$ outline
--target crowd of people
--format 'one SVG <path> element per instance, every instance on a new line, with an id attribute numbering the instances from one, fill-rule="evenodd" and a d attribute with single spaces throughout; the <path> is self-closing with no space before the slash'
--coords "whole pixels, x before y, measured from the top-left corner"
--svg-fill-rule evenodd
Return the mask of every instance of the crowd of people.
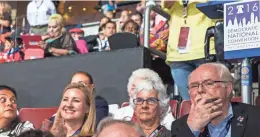
<path id="1" fill-rule="evenodd" d="M 30 34 L 41 35 L 42 39 L 39 43 L 39 48 L 43 50 L 44 55 L 42 57 L 62 56 L 66 55 L 83 54 L 89 53 L 89 52 L 113 50 L 113 45 L 117 45 L 115 41 L 111 47 L 111 42 L 109 38 L 116 35 L 116 34 L 127 33 L 124 39 L 126 41 L 131 39 L 131 44 L 136 46 L 143 45 L 143 35 L 144 21 L 143 17 L 145 6 L 145 1 L 143 0 L 138 4 L 137 3 L 136 11 L 130 13 L 129 10 L 122 10 L 119 20 L 115 22 L 113 21 L 116 8 L 114 1 L 109 1 L 102 5 L 106 7 L 104 11 L 104 17 L 100 19 L 100 23 L 97 35 L 84 36 L 84 31 L 80 28 L 73 28 L 67 29 L 62 15 L 58 14 L 52 1 L 48 0 L 32 0 L 27 7 L 27 19 L 30 26 Z M 150 47 L 167 53 L 166 62 L 171 68 L 171 74 L 177 87 L 181 97 L 184 100 L 189 100 L 190 98 L 187 87 L 188 75 L 201 64 L 205 63 L 204 43 L 206 31 L 208 27 L 214 26 L 216 21 L 208 18 L 196 8 L 197 2 L 189 1 L 185 3 L 181 1 L 166 1 L 162 0 L 161 2 L 156 2 L 156 6 L 160 7 L 171 15 L 171 19 L 169 21 L 153 11 L 150 14 Z M 0 62 L 7 62 L 24 59 L 25 54 L 18 54 L 24 51 L 22 42 L 20 38 L 16 36 L 17 40 L 12 40 L 13 36 L 17 34 L 11 35 L 11 19 L 10 12 L 11 8 L 7 2 L 0 2 L 0 13 L 3 17 L 0 23 L 3 28 L 2 34 L 6 34 L 9 36 L 1 35 L 1 46 L 0 51 L 7 54 L 0 54 Z M 214 53 L 214 47 L 210 47 L 210 53 Z M 190 8 L 185 12 L 182 11 L 188 7 Z M 117 46 L 124 48 L 124 45 Z M 11 56 L 12 53 L 18 56 Z M 118 40 L 122 40 L 121 36 Z M 8 59 L 10 55 L 12 59 Z M 133 36 L 137 39 L 132 39 Z M 211 39 L 211 46 L 213 42 Z M 203 2 L 203 0 L 198 2 Z"/>
<path id="2" fill-rule="evenodd" d="M 154 71 L 147 68 L 143 68 L 133 71 L 128 80 L 128 85 L 126 85 L 129 97 L 129 106 L 123 107 L 109 115 L 109 105 L 105 99 L 99 96 L 94 97 L 95 87 L 94 80 L 89 73 L 81 71 L 74 73 L 68 85 L 64 88 L 58 111 L 53 116 L 42 121 L 41 129 L 34 129 L 33 124 L 29 121 L 20 121 L 17 106 L 17 98 L 16 90 L 6 85 L 0 85 L 0 136 L 21 137 L 69 137 L 73 136 L 84 137 L 192 137 L 258 137 L 260 130 L 259 116 L 260 114 L 260 108 L 250 105 L 239 103 L 230 103 L 233 96 L 234 79 L 229 70 L 226 66 L 220 63 L 205 63 L 204 41 L 207 28 L 215 25 L 215 20 L 210 19 L 196 8 L 197 2 L 205 2 L 208 0 L 192 1 L 168 1 L 162 0 L 157 6 L 162 8 L 172 16 L 170 20 L 165 19 L 157 13 L 151 11 L 150 16 L 150 46 L 159 50 L 167 53 L 166 63 L 171 67 L 171 74 L 183 100 L 191 100 L 191 108 L 189 114 L 177 119 L 172 114 L 172 109 L 169 102 L 170 98 L 166 91 L 166 87 L 159 75 Z M 137 38 L 137 45 L 143 45 L 143 30 L 144 26 L 143 17 L 145 6 L 145 1 L 143 0 L 136 6 L 136 12 L 130 14 L 128 10 L 123 10 L 118 21 L 114 22 L 114 11 L 116 8 L 114 1 L 108 1 L 101 7 L 104 11 L 104 16 L 100 21 L 99 29 L 97 35 L 85 36 L 83 30 L 79 28 L 74 28 L 67 30 L 62 15 L 58 14 L 51 0 L 33 0 L 28 4 L 27 11 L 27 17 L 30 27 L 30 33 L 36 35 L 41 35 L 42 40 L 39 43 L 39 48 L 44 51 L 44 57 L 48 57 L 81 54 L 113 50 L 109 38 L 115 34 L 126 33 Z M 0 37 L 1 46 L 1 51 L 7 51 L 17 47 L 22 48 L 18 40 L 12 41 L 10 7 L 7 2 L 0 2 L 0 16 L 1 34 L 7 34 Z M 214 53 L 214 47 L 209 50 Z"/>
<path id="3" fill-rule="evenodd" d="M 44 57 L 57 56 L 69 55 L 74 54 L 84 54 L 89 52 L 98 51 L 102 51 L 111 50 L 108 38 L 113 35 L 117 33 L 129 33 L 134 35 L 131 37 L 137 37 L 136 45 L 142 45 L 143 33 L 143 14 L 145 6 L 143 2 L 137 6 L 136 11 L 132 13 L 128 10 L 123 10 L 118 21 L 114 22 L 114 12 L 109 12 L 115 8 L 109 8 L 104 11 L 104 17 L 100 19 L 100 24 L 98 34 L 90 36 L 85 36 L 83 30 L 79 28 L 66 28 L 64 19 L 62 15 L 58 14 L 57 10 L 54 4 L 51 0 L 34 0 L 28 3 L 27 9 L 26 18 L 30 27 L 29 32 L 15 28 L 17 32 L 11 32 L 11 27 L 12 26 L 14 27 L 13 21 L 11 19 L 11 9 L 10 5 L 6 2 L 1 2 L 0 4 L 4 17 L 2 20 L 1 25 L 4 26 L 2 34 L 8 32 L 8 36 L 7 37 L 3 36 L 1 43 L 2 51 L 6 52 L 14 47 L 18 47 L 22 48 L 22 42 L 18 43 L 13 43 L 19 41 L 14 38 L 21 40 L 20 35 L 41 35 L 43 40 L 39 42 L 39 46 L 44 50 Z M 161 18 L 155 18 L 159 15 L 152 11 L 151 16 L 151 44 L 154 48 L 158 48 L 159 50 L 166 51 L 166 43 L 168 39 L 168 34 L 164 35 L 160 32 L 166 32 L 167 34 L 168 26 L 166 20 Z M 163 43 L 164 47 L 161 47 L 161 43 Z M 6 38 L 10 36 L 10 40 Z M 113 15 L 108 14 L 106 13 L 112 13 Z M 156 41 L 160 39 L 160 42 Z M 13 33 L 13 35 L 9 34 Z"/>
<path id="4" fill-rule="evenodd" d="M 17 113 L 17 95 L 14 88 L 4 85 L 0 85 L 0 136 L 13 136 L 44 137 L 48 136 L 61 137 L 79 136 L 82 137 L 146 137 L 204 137 L 208 136 L 219 137 L 257 137 L 260 130 L 259 116 L 260 114 L 260 108 L 255 106 L 236 102 L 230 102 L 233 95 L 233 89 L 234 79 L 227 67 L 219 63 L 206 63 L 201 65 L 191 73 L 188 82 L 188 87 L 191 98 L 191 108 L 190 113 L 178 119 L 173 118 L 169 105 L 169 97 L 166 93 L 165 86 L 157 73 L 147 68 L 136 69 L 129 78 L 127 87 L 128 87 L 130 105 L 116 110 L 112 116 L 108 114 L 108 105 L 105 99 L 101 97 L 94 97 L 95 86 L 91 75 L 85 72 L 76 72 L 69 83 L 64 89 L 62 96 L 61 102 L 56 113 L 52 117 L 45 119 L 42 123 L 41 129 L 34 129 L 33 124 L 28 121 L 19 121 L 19 113 Z"/>

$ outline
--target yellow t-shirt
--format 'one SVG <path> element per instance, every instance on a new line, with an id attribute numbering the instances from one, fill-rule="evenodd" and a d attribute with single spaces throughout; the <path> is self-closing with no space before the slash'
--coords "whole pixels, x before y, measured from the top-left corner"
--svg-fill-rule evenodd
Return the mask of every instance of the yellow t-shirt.
<path id="1" fill-rule="evenodd" d="M 200 2 L 207 2 L 207 0 L 190 0 L 188 4 L 188 15 L 186 19 L 186 24 L 184 23 L 183 12 L 183 5 L 182 0 L 179 0 L 175 2 L 174 6 L 173 6 L 169 9 L 164 8 L 164 2 L 162 2 L 162 6 L 166 12 L 168 12 L 171 16 L 171 18 L 169 22 L 170 26 L 170 30 L 169 35 L 167 50 L 167 56 L 166 63 L 168 63 L 176 61 L 186 61 L 204 58 L 205 57 L 204 50 L 204 44 L 206 31 L 209 27 L 214 26 L 215 26 L 216 21 L 211 19 L 206 16 L 196 8 L 196 4 Z M 187 53 L 179 53 L 178 44 L 179 39 L 179 35 L 181 27 L 189 27 L 190 29 L 189 33 L 190 33 L 189 39 L 190 41 L 190 48 Z M 210 53 L 215 53 L 214 48 L 214 39 L 211 39 L 211 43 Z"/>

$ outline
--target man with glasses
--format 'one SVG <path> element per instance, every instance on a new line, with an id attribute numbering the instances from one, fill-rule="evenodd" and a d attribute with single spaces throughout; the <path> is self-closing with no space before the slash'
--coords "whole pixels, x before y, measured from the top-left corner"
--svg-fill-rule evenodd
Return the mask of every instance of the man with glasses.
<path id="1" fill-rule="evenodd" d="M 215 63 L 208 63 L 200 66 L 195 70 L 191 74 L 189 78 L 188 87 L 191 99 L 191 109 L 189 114 L 173 122 L 171 131 L 173 136 L 178 137 L 245 137 L 255 137 L 259 136 L 260 130 L 260 108 L 254 107 L 254 106 L 241 103 L 231 103 L 230 101 L 233 95 L 232 93 L 234 80 L 231 74 L 227 68 L 223 64 Z"/>

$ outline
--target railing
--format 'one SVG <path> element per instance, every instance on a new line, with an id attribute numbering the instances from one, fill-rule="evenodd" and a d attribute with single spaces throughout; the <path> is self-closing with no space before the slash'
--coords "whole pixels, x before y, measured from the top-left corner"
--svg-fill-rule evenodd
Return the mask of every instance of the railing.
<path id="1" fill-rule="evenodd" d="M 152 53 L 157 55 L 161 58 L 165 60 L 166 58 L 166 54 L 163 52 L 157 50 L 151 47 L 150 46 L 150 41 L 149 43 L 150 39 L 149 37 L 150 35 L 150 14 L 151 10 L 152 10 L 157 13 L 169 20 L 170 19 L 170 15 L 162 10 L 161 8 L 156 7 L 154 0 L 149 0 L 148 2 L 147 0 L 146 6 L 144 20 L 144 42 L 143 40 L 144 47 L 148 48 Z"/>
<path id="2" fill-rule="evenodd" d="M 146 4 L 145 14 L 144 19 L 144 42 L 143 40 L 144 47 L 148 48 L 150 51 L 152 53 L 160 57 L 161 59 L 166 60 L 166 53 L 163 52 L 155 49 L 155 48 L 150 47 L 150 16 L 150 12 L 153 11 L 159 14 L 168 20 L 170 20 L 170 15 L 161 9 L 162 8 L 157 7 L 154 1 L 155 0 L 148 0 Z M 174 84 L 174 88 L 173 97 L 171 98 L 178 99 L 179 99 L 179 94 L 178 89 L 176 85 L 177 84 Z"/>

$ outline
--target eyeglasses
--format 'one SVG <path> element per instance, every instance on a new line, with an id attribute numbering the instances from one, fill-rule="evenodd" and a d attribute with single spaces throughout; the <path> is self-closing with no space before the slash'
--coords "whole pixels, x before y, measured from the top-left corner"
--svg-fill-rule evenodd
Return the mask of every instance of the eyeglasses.
<path id="1" fill-rule="evenodd" d="M 91 85 L 91 84 L 84 81 L 80 81 L 77 83 L 82 84 L 85 86 L 87 86 L 87 87 Z"/>
<path id="2" fill-rule="evenodd" d="M 160 101 L 160 100 L 156 98 L 149 98 L 145 100 L 146 99 L 139 98 L 137 98 L 133 100 L 133 103 L 136 105 L 142 105 L 146 100 L 147 104 L 152 105 L 158 104 L 156 103 Z"/>
<path id="3" fill-rule="evenodd" d="M 188 85 L 188 89 L 192 91 L 197 90 L 199 89 L 200 85 L 205 89 L 212 89 L 216 88 L 216 83 L 226 83 L 230 81 L 217 81 L 211 80 L 207 80 L 205 81 L 204 81 L 200 83 L 195 83 Z"/>

